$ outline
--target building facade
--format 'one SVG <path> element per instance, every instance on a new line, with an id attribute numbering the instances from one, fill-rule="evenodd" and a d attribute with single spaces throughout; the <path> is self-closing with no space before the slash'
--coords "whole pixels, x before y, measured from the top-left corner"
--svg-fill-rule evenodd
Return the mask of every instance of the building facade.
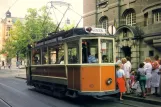
<path id="1" fill-rule="evenodd" d="M 10 31 L 12 28 L 13 30 L 14 24 L 16 21 L 17 20 L 19 20 L 23 22 L 24 20 L 24 18 L 20 18 L 14 17 L 11 16 L 11 12 L 7 11 L 6 13 L 6 17 L 5 18 L 1 20 L 0 25 L 0 52 L 3 48 L 3 47 L 5 44 L 6 39 L 10 37 L 11 36 Z M 0 64 L 1 66 L 3 61 L 6 66 L 7 62 L 7 54 L 0 54 Z M 11 62 L 13 64 L 11 65 L 16 65 L 16 58 L 13 58 Z"/>
<path id="2" fill-rule="evenodd" d="M 135 69 L 137 68 L 139 63 L 144 61 L 145 57 L 149 57 L 153 58 L 153 56 L 157 55 L 161 55 L 161 5 L 161 1 L 159 0 L 84 0 L 83 5 L 83 26 L 90 26 L 104 28 L 108 31 L 108 26 L 111 25 L 115 26 L 117 30 L 116 29 L 115 37 L 116 43 L 115 41 L 116 56 L 120 57 L 120 58 L 128 56 L 131 57 L 131 60 L 133 68 Z"/>

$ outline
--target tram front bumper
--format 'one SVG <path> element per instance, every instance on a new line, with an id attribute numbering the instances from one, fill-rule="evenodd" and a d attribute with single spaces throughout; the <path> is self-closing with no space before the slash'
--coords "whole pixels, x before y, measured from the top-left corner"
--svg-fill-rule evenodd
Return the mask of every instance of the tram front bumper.
<path id="1" fill-rule="evenodd" d="M 90 96 L 94 96 L 92 97 L 98 96 L 98 97 L 112 95 L 120 93 L 119 92 L 119 90 L 114 90 L 116 91 L 105 91 L 101 92 L 103 91 L 97 92 L 83 92 L 79 91 L 78 94 L 81 95 Z"/>

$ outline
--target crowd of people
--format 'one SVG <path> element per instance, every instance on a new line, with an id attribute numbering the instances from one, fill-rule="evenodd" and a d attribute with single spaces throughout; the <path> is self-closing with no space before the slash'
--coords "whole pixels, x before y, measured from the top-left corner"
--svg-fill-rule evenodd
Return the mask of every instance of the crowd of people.
<path id="1" fill-rule="evenodd" d="M 117 79 L 117 83 L 120 90 L 120 100 L 124 100 L 122 98 L 122 95 L 123 93 L 130 94 L 132 85 L 136 82 L 139 81 L 141 92 L 141 97 L 143 97 L 145 98 L 146 96 L 151 94 L 151 89 L 154 88 L 155 88 L 155 93 L 154 91 L 153 95 L 159 96 L 158 91 L 158 89 L 160 85 L 161 63 L 161 59 L 157 54 L 154 58 L 154 59 L 149 58 L 151 57 L 146 57 L 144 62 L 140 63 L 138 69 L 136 71 L 132 70 L 132 65 L 129 57 L 123 58 L 120 61 L 117 57 L 116 59 L 117 67 L 116 65 L 117 73 L 116 71 Z"/>

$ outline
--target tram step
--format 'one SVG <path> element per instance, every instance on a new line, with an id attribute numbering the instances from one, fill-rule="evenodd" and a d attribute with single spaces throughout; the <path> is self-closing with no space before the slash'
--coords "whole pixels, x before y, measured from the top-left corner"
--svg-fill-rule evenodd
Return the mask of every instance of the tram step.
<path id="1" fill-rule="evenodd" d="M 66 94 L 66 96 L 73 98 L 77 98 L 78 97 L 76 93 L 77 92 L 73 92 L 67 91 Z"/>

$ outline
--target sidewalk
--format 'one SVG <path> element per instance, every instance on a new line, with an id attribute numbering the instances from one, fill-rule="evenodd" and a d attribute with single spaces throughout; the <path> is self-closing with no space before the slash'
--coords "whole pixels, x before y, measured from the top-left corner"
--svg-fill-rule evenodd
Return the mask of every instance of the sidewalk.
<path id="1" fill-rule="evenodd" d="M 146 96 L 146 98 L 144 98 L 134 95 L 136 94 L 131 94 L 129 95 L 124 95 L 123 97 L 124 99 L 136 101 L 141 102 L 152 104 L 157 105 L 161 105 L 161 97 L 157 97 L 153 95 Z"/>
<path id="2" fill-rule="evenodd" d="M 18 69 L 19 71 L 17 75 L 14 77 L 22 79 L 26 79 L 26 69 Z"/>
<path id="3" fill-rule="evenodd" d="M 16 78 L 25 79 L 26 81 L 26 73 L 19 73 L 16 77 L 15 75 Z"/>

